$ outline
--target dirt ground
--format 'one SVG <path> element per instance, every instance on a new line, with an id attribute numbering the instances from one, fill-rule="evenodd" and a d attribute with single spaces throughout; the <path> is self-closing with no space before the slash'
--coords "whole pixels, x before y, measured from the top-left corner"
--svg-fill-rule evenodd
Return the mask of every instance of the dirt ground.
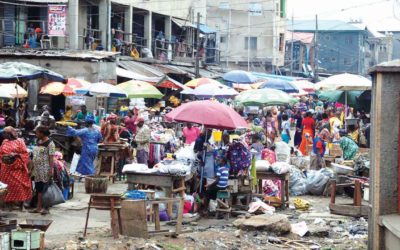
<path id="1" fill-rule="evenodd" d="M 65 249 L 69 250 L 82 249 L 165 249 L 171 250 L 188 249 L 283 249 L 282 243 L 274 246 L 270 243 L 276 235 L 260 231 L 242 231 L 231 225 L 235 217 L 229 220 L 203 219 L 185 224 L 183 228 L 192 232 L 182 234 L 176 237 L 159 236 L 148 239 L 144 239 L 122 236 L 116 240 L 112 238 L 110 230 L 110 219 L 109 212 L 93 210 L 90 216 L 88 234 L 86 239 L 82 238 L 89 196 L 84 193 L 84 183 L 76 183 L 75 188 L 75 194 L 73 199 L 65 203 L 52 208 L 49 215 L 44 216 L 22 212 L 5 213 L 7 218 L 16 218 L 20 220 L 28 218 L 32 219 L 37 218 L 54 220 L 52 224 L 46 233 L 46 249 Z M 329 197 L 302 196 L 303 199 L 308 200 L 311 204 L 310 210 L 306 212 L 297 211 L 291 202 L 290 208 L 276 212 L 287 215 L 291 224 L 305 221 L 311 232 L 301 238 L 293 233 L 277 238 L 281 240 L 287 239 L 298 240 L 300 245 L 289 245 L 316 249 L 366 249 L 367 233 L 367 223 L 364 218 L 356 219 L 349 217 L 331 215 L 328 208 Z M 109 187 L 109 193 L 123 193 L 126 189 L 128 184 L 116 183 Z M 351 202 L 349 198 L 337 197 L 337 202 L 347 203 Z M 310 244 L 299 241 L 310 241 Z"/>

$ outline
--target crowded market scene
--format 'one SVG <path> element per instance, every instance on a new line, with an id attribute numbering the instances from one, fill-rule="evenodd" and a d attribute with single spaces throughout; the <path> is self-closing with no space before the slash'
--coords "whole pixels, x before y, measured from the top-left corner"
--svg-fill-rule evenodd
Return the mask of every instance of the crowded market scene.
<path id="1" fill-rule="evenodd" d="M 320 249 L 331 244 L 340 244 L 340 238 L 345 236 L 359 248 L 365 247 L 366 231 L 366 219 L 354 219 L 367 217 L 366 203 L 368 199 L 370 159 L 369 155 L 370 139 L 371 80 L 358 75 L 348 74 L 333 75 L 315 83 L 303 78 L 268 75 L 261 77 L 246 71 L 235 70 L 224 73 L 221 78 L 195 78 L 183 84 L 158 87 L 144 81 L 130 80 L 115 85 L 103 82 L 91 83 L 82 79 L 66 78 L 57 73 L 31 65 L 22 63 L 14 68 L 15 72 L 3 71 L 0 80 L 16 82 L 0 85 L 2 105 L 0 110 L 1 146 L 0 188 L 4 228 L 30 228 L 45 231 L 59 223 L 60 213 L 80 213 L 79 242 L 75 234 L 64 249 L 113 249 L 99 245 L 99 234 L 116 240 L 120 237 L 152 238 L 158 236 L 186 237 L 192 231 L 222 230 L 226 229 L 234 238 L 227 248 L 251 248 L 251 244 L 260 244 L 267 249 L 272 248 Z M 36 78 L 45 78 L 47 83 L 41 87 L 39 95 L 64 98 L 65 105 L 59 111 L 46 105 L 39 107 L 35 105 L 33 115 L 28 112 L 27 92 L 23 83 Z M 111 227 L 103 225 L 101 233 L 91 225 L 96 209 L 108 210 L 102 217 Z M 253 232 L 248 243 L 235 242 L 246 232 Z M 143 249 L 170 249 L 167 243 L 158 248 L 148 241 Z M 7 219 L 15 213 L 26 219 L 21 222 Z M 95 109 L 88 108 L 90 100 L 95 100 Z M 107 100 L 115 100 L 116 104 L 103 106 Z M 262 243 L 257 235 L 261 231 L 265 233 Z M 61 223 L 69 223 L 67 217 Z"/>

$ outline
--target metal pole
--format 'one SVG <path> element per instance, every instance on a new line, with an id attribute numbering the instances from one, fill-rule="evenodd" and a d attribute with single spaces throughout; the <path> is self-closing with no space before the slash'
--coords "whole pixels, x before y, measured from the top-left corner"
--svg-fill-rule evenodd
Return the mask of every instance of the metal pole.
<path id="1" fill-rule="evenodd" d="M 314 40 L 314 78 L 315 82 L 318 82 L 318 48 L 318 15 L 316 15 L 315 20 L 316 27 L 315 31 Z"/>
<path id="2" fill-rule="evenodd" d="M 198 11 L 197 16 L 197 38 L 196 61 L 196 78 L 199 78 L 200 76 L 199 70 L 200 64 L 200 54 L 199 56 L 200 48 L 200 14 Z"/>
<path id="3" fill-rule="evenodd" d="M 291 76 L 293 76 L 293 71 L 294 55 L 294 22 L 293 11 L 292 13 L 291 24 L 292 28 L 291 37 L 291 53 L 290 68 Z"/>
<path id="4" fill-rule="evenodd" d="M 228 26 L 228 39 L 227 43 L 226 58 L 226 66 L 228 70 L 229 67 L 229 58 L 230 52 L 231 30 L 230 32 L 231 28 L 231 19 L 232 11 L 230 7 L 229 8 Z"/>
<path id="5" fill-rule="evenodd" d="M 247 67 L 247 71 L 250 71 L 250 10 L 248 13 L 248 29 L 247 44 L 248 49 L 247 52 L 247 65 L 248 63 Z"/>

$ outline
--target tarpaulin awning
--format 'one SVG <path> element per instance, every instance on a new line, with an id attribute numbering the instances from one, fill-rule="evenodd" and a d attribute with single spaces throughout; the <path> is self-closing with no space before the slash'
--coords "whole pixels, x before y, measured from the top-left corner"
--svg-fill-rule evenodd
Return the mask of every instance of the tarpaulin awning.
<path id="1" fill-rule="evenodd" d="M 216 31 L 217 30 L 204 24 L 200 24 L 199 26 L 200 30 L 200 32 L 207 34 L 214 33 L 218 32 Z"/>
<path id="2" fill-rule="evenodd" d="M 57 81 L 61 82 L 65 81 L 64 77 L 61 75 L 45 68 L 30 64 L 21 62 L 9 62 L 0 64 L 0 83 L 7 83 L 21 81 L 27 81 L 36 79 L 41 78 L 47 79 L 50 81 Z"/>
<path id="3" fill-rule="evenodd" d="M 189 21 L 187 20 L 180 19 L 176 18 L 171 18 L 172 22 L 173 22 L 181 28 L 184 27 L 188 27 L 197 28 L 197 26 Z"/>

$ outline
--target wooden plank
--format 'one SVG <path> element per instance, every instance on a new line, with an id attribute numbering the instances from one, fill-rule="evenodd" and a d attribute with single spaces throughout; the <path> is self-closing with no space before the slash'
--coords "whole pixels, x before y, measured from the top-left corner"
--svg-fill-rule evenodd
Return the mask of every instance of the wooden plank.
<path id="1" fill-rule="evenodd" d="M 149 237 L 147 225 L 146 205 L 144 200 L 125 200 L 122 202 L 122 206 L 121 213 L 122 221 L 123 235 L 134 237 L 147 238 Z"/>
<path id="2" fill-rule="evenodd" d="M 154 205 L 153 203 L 153 208 L 155 219 L 155 230 L 160 230 L 160 220 L 159 205 L 160 204 L 156 203 Z"/>
<path id="3" fill-rule="evenodd" d="M 342 215 L 356 217 L 367 217 L 368 215 L 368 206 L 354 206 L 351 204 L 330 204 L 329 207 L 332 214 Z"/>
<path id="4" fill-rule="evenodd" d="M 183 196 L 180 200 L 178 212 L 176 228 L 176 234 L 180 234 L 182 229 L 183 212 L 184 205 L 184 201 Z"/>
<path id="5" fill-rule="evenodd" d="M 149 174 L 150 175 L 139 175 L 131 173 L 127 173 L 127 183 L 139 184 L 156 186 L 161 187 L 165 187 L 172 188 L 173 186 L 173 180 L 174 179 L 169 176 L 157 176 Z"/>

